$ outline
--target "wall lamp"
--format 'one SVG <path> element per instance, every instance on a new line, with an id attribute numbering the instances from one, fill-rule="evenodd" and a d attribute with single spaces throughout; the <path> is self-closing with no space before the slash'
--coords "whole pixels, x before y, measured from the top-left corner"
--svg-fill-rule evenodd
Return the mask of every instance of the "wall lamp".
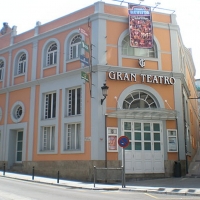
<path id="1" fill-rule="evenodd" d="M 108 87 L 109 88 L 106 84 L 105 82 L 104 84 L 101 88 L 102 90 L 102 94 L 104 97 L 105 98 L 101 99 L 101 104 L 102 106 L 103 102 L 106 98 L 108 94 L 107 95 L 108 91 Z"/>

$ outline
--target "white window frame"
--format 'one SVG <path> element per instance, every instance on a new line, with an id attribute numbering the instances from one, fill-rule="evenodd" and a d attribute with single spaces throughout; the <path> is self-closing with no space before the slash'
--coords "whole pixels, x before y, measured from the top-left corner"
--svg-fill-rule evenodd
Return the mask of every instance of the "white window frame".
<path id="1" fill-rule="evenodd" d="M 135 91 L 134 91 L 127 96 L 124 100 L 123 103 L 123 109 L 131 109 L 131 105 L 135 103 L 136 101 L 140 101 L 140 107 L 138 108 L 142 108 L 141 105 L 142 102 L 146 104 L 147 106 L 148 104 L 148 108 L 157 108 L 158 106 L 156 102 L 151 95 L 143 91 L 137 90 Z M 133 99 L 131 100 L 133 101 L 129 102 L 125 99 L 127 99 L 127 97 L 131 97 Z M 128 104 L 128 108 L 124 108 L 124 104 L 125 102 L 127 106 Z M 134 95 L 137 94 L 138 92 L 138 98 L 134 98 Z M 153 101 L 149 103 L 148 100 L 152 99 L 151 100 Z M 142 98 L 142 95 L 146 97 L 144 98 Z"/>
<path id="2" fill-rule="evenodd" d="M 52 43 L 49 47 L 47 51 L 46 62 L 46 66 L 48 66 L 55 65 L 57 62 L 57 48 L 58 50 L 57 45 L 54 41 L 54 43 Z M 52 60 L 51 62 L 51 58 L 52 56 Z"/>
<path id="3" fill-rule="evenodd" d="M 24 74 L 26 70 L 26 62 L 27 58 L 26 60 L 26 55 L 24 52 L 19 58 L 17 65 L 17 75 Z"/>
<path id="4" fill-rule="evenodd" d="M 44 119 L 49 119 L 56 118 L 56 103 L 57 99 L 56 96 L 56 92 L 51 92 L 53 93 L 46 93 L 44 96 Z M 51 94 L 51 102 L 49 101 L 49 97 Z M 51 103 L 50 110 L 49 109 L 49 103 Z M 54 97 L 55 99 L 55 108 L 54 105 Z M 50 113 L 50 118 L 49 116 Z"/>
<path id="5" fill-rule="evenodd" d="M 116 127 L 107 127 L 107 152 L 118 152 L 118 145 L 119 147 L 118 142 L 118 128 Z"/>
<path id="6" fill-rule="evenodd" d="M 72 39 L 70 43 L 69 54 L 69 58 L 70 60 L 73 59 L 79 58 L 81 53 L 81 43 L 82 37 L 79 33 L 78 35 L 75 35 Z M 76 40 L 80 40 L 81 41 L 76 41 Z M 74 52 L 75 50 L 75 54 Z"/>
<path id="7" fill-rule="evenodd" d="M 25 112 L 25 108 L 24 104 L 20 101 L 18 101 L 14 103 L 11 109 L 11 113 L 9 114 L 11 114 L 11 118 L 13 122 L 18 123 L 23 119 Z"/>
<path id="8" fill-rule="evenodd" d="M 72 88 L 68 89 L 68 99 L 67 97 L 68 101 L 68 116 L 72 116 L 79 115 L 81 114 L 82 104 L 82 91 L 81 87 L 76 87 L 78 88 Z M 73 101 L 72 94 L 74 90 L 75 92 L 75 98 Z M 80 99 L 78 99 L 78 91 L 80 88 Z M 73 114 L 73 110 L 74 108 L 74 112 Z M 78 105 L 79 102 L 79 107 Z"/>
<path id="9" fill-rule="evenodd" d="M 0 80 L 3 80 L 4 74 L 4 61 L 2 60 L 0 60 Z"/>
<path id="10" fill-rule="evenodd" d="M 153 43 L 153 48 L 150 49 L 146 48 L 139 48 L 135 47 L 135 48 L 130 46 L 130 37 L 128 34 L 122 41 L 122 56 L 131 56 L 142 57 L 155 58 L 159 57 L 157 55 L 157 49 L 155 41 Z M 126 53 L 123 52 L 126 50 Z M 154 54 L 153 55 L 153 56 L 150 55 Z"/>
<path id="11" fill-rule="evenodd" d="M 177 134 L 177 130 L 175 129 L 167 129 L 167 140 L 168 148 L 168 152 L 178 152 L 178 145 Z"/>
<path id="12" fill-rule="evenodd" d="M 42 129 L 42 139 L 41 150 L 42 152 L 49 151 L 55 151 L 55 126 L 44 126 Z M 49 141 L 49 145 L 48 143 Z"/>
<path id="13" fill-rule="evenodd" d="M 81 149 L 81 123 L 70 123 L 66 124 L 66 137 L 65 150 L 68 151 L 80 151 Z M 69 126 L 74 126 L 74 133 L 72 133 L 71 127 Z M 79 127 L 79 132 L 77 132 L 78 130 L 78 125 Z"/>

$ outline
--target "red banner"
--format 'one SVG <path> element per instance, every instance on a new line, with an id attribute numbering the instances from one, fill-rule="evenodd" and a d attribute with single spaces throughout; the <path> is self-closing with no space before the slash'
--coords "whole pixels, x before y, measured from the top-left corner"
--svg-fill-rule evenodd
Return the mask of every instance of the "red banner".
<path id="1" fill-rule="evenodd" d="M 130 41 L 130 45 L 131 47 L 146 48 L 152 48 L 153 46 L 153 25 L 151 15 L 151 7 L 142 5 L 128 4 L 129 20 Z"/>

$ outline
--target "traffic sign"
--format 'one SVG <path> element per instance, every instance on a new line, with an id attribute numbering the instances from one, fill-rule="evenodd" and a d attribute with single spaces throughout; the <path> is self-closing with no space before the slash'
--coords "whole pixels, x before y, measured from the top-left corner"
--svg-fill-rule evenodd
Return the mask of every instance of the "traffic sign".
<path id="1" fill-rule="evenodd" d="M 87 66 L 89 66 L 89 58 L 87 58 L 83 55 L 80 55 L 80 61 L 86 65 Z"/>
<path id="2" fill-rule="evenodd" d="M 129 144 L 129 138 L 126 136 L 121 136 L 120 138 L 119 136 L 118 142 L 119 146 L 124 148 L 128 146 Z"/>
<path id="3" fill-rule="evenodd" d="M 88 53 L 89 51 L 89 45 L 88 45 L 83 41 L 81 41 L 82 48 L 84 48 Z"/>
<path id="4" fill-rule="evenodd" d="M 83 79 L 88 82 L 89 82 L 89 78 L 88 74 L 84 73 L 86 72 L 81 71 L 81 79 Z"/>
<path id="5" fill-rule="evenodd" d="M 79 32 L 87 37 L 89 36 L 86 30 L 85 30 L 81 28 L 79 28 Z"/>

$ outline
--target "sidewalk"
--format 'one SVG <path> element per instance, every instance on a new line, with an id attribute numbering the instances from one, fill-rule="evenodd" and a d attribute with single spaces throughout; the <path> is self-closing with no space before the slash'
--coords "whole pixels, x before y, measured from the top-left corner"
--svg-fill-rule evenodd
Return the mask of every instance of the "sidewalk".
<path id="1" fill-rule="evenodd" d="M 47 184 L 56 185 L 67 187 L 84 189 L 99 190 L 116 190 L 135 191 L 140 192 L 157 193 L 172 194 L 183 195 L 187 195 L 200 196 L 200 178 L 180 177 L 182 178 L 165 178 L 161 179 L 143 180 L 136 181 L 136 180 L 127 181 L 126 183 L 126 187 L 122 189 L 122 185 L 120 183 L 114 184 L 104 184 L 96 183 L 94 188 L 94 183 L 90 182 L 85 182 L 66 180 L 60 179 L 58 184 L 56 178 L 48 178 L 36 176 L 34 176 L 34 180 L 32 180 L 32 176 L 30 175 L 19 174 L 7 172 L 3 176 L 3 171 L 0 171 L 0 178 L 11 178 L 20 180 L 31 181 L 39 183 Z"/>

